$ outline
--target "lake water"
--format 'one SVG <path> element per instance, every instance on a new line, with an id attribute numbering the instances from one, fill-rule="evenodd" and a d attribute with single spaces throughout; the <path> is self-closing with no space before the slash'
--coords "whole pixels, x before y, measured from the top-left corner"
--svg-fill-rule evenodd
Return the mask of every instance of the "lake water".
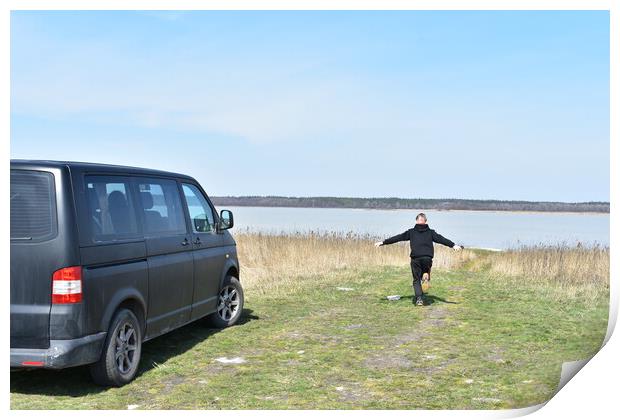
<path id="1" fill-rule="evenodd" d="M 609 246 L 609 214 L 565 213 L 486 212 L 466 211 L 425 211 L 428 217 L 430 227 L 449 239 L 466 246 L 499 249 L 503 249 L 525 245 L 548 244 L 562 244 L 574 245 L 580 242 L 585 245 L 599 244 Z M 235 224 L 232 233 L 248 230 L 274 234 L 312 231 L 345 233 L 350 232 L 373 235 L 382 239 L 402 232 L 414 225 L 417 211 L 409 210 L 372 210 L 350 209 L 242 207 L 226 207 L 234 213 Z"/>

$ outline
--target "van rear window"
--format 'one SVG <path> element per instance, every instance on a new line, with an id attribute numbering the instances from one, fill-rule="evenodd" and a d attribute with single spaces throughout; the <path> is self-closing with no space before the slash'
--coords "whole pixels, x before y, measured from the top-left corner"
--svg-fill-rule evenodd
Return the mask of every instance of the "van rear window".
<path id="1" fill-rule="evenodd" d="M 54 178 L 52 174 L 47 172 L 23 170 L 11 170 L 10 175 L 10 232 L 11 240 L 38 241 L 53 238 L 56 233 L 56 215 Z"/>

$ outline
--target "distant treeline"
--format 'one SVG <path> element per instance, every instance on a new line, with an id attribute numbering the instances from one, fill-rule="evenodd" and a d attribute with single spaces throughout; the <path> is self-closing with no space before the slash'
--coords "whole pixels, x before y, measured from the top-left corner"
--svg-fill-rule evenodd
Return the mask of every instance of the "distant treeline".
<path id="1" fill-rule="evenodd" d="M 570 212 L 587 212 L 610 213 L 610 204 L 606 202 L 582 202 L 578 203 L 488 200 L 452 199 L 432 199 L 376 198 L 334 197 L 293 197 L 271 196 L 228 196 L 224 197 L 211 197 L 214 203 L 219 206 L 246 206 L 269 207 L 339 208 L 376 209 L 453 210 L 504 211 Z"/>

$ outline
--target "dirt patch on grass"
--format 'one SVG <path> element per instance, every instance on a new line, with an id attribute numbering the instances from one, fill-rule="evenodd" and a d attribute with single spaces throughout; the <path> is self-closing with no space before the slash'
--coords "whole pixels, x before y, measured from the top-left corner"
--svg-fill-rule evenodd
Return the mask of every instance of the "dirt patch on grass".
<path id="1" fill-rule="evenodd" d="M 419 361 L 412 369 L 412 371 L 422 373 L 429 375 L 439 372 L 456 362 L 457 359 L 440 357 L 435 355 L 430 354 L 426 354 L 419 357 Z"/>
<path id="2" fill-rule="evenodd" d="M 429 311 L 424 315 L 422 320 L 417 321 L 412 325 L 397 335 L 389 338 L 387 337 L 380 337 L 380 340 L 387 341 L 390 347 L 398 347 L 423 340 L 429 336 L 437 333 L 436 329 L 446 324 L 447 309 L 444 307 L 430 307 L 426 308 Z"/>
<path id="3" fill-rule="evenodd" d="M 504 350 L 498 347 L 494 347 L 486 357 L 487 360 L 500 364 L 508 363 L 504 356 Z"/>
<path id="4" fill-rule="evenodd" d="M 445 320 L 441 318 L 430 318 L 427 320 L 423 321 L 426 327 L 440 327 L 445 325 Z"/>
<path id="5" fill-rule="evenodd" d="M 372 354 L 367 357 L 364 363 L 366 367 L 377 370 L 395 369 L 406 370 L 416 373 L 431 375 L 443 369 L 453 361 L 425 353 L 436 344 L 433 338 L 442 332 L 439 330 L 452 322 L 448 319 L 449 309 L 444 305 L 434 305 L 423 309 L 422 319 L 417 321 L 409 328 L 395 336 L 389 337 L 376 337 L 387 344 L 384 350 Z"/>
<path id="6" fill-rule="evenodd" d="M 351 403 L 366 402 L 371 399 L 371 395 L 363 388 L 361 384 L 356 382 L 340 381 L 335 380 L 331 382 L 331 384 L 337 394 L 340 401 Z"/>
<path id="7" fill-rule="evenodd" d="M 413 364 L 411 360 L 404 355 L 390 353 L 379 355 L 374 355 L 367 358 L 364 364 L 369 368 L 378 370 L 393 369 L 408 369 L 412 368 Z"/>
<path id="8" fill-rule="evenodd" d="M 420 341 L 430 334 L 428 332 L 415 330 L 413 331 L 408 331 L 398 335 L 392 339 L 391 344 L 396 347 L 406 345 L 418 341 Z"/>
<path id="9" fill-rule="evenodd" d="M 427 309 L 428 311 L 423 320 L 419 321 L 418 329 L 425 334 L 438 334 L 437 329 L 444 327 L 451 327 L 459 324 L 449 317 L 450 309 L 445 305 L 436 305 L 436 304 Z"/>
<path id="10" fill-rule="evenodd" d="M 170 375 L 161 380 L 164 387 L 162 391 L 164 393 L 170 393 L 175 387 L 179 385 L 187 382 L 187 378 L 176 374 L 174 375 Z"/>
<path id="11" fill-rule="evenodd" d="M 443 326 L 452 322 L 449 316 L 451 311 L 445 306 L 435 304 L 429 307 L 425 307 L 421 315 L 421 319 L 411 327 L 414 328 L 419 332 L 425 334 L 429 332 L 436 334 L 434 327 Z"/>
<path id="12" fill-rule="evenodd" d="M 448 310 L 445 306 L 436 306 L 434 305 L 429 307 L 427 318 L 432 319 L 438 320 L 442 320 L 446 318 Z"/>

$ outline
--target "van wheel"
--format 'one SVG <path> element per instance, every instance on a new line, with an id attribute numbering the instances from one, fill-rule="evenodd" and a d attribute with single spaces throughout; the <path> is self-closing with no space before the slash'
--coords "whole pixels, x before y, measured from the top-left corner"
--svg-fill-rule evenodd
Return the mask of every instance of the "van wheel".
<path id="1" fill-rule="evenodd" d="M 243 309 L 244 301 L 244 295 L 242 287 L 238 279 L 232 276 L 227 276 L 225 279 L 217 299 L 217 308 L 215 313 L 209 315 L 208 319 L 211 325 L 217 328 L 224 328 L 234 325 L 240 317 Z"/>
<path id="2" fill-rule="evenodd" d="M 142 334 L 138 320 L 132 311 L 128 309 L 120 309 L 114 316 L 107 334 L 100 360 L 94 364 L 90 366 L 91 375 L 94 381 L 98 384 L 106 386 L 122 386 L 132 381 L 136 375 L 141 356 Z"/>

